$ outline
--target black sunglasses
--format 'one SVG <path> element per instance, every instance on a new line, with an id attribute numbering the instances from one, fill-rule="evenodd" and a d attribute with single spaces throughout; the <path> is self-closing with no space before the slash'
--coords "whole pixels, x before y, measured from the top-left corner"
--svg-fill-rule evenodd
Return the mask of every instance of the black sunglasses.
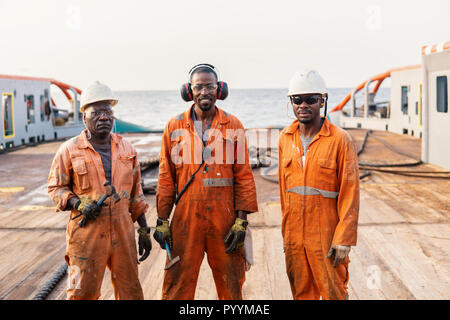
<path id="1" fill-rule="evenodd" d="M 300 105 L 304 102 L 305 102 L 309 105 L 312 105 L 317 103 L 321 98 L 317 96 L 304 96 L 306 97 L 298 96 L 291 96 L 290 98 L 292 103 L 296 105 Z"/>

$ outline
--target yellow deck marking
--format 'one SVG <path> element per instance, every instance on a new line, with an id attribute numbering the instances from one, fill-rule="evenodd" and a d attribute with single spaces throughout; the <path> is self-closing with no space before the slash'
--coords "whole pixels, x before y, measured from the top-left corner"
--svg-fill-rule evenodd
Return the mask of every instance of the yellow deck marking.
<path id="1" fill-rule="evenodd" d="M 267 204 L 267 206 L 275 206 L 280 205 L 280 202 L 269 202 L 265 204 Z"/>
<path id="2" fill-rule="evenodd" d="M 26 205 L 28 206 L 23 206 L 18 209 L 20 211 L 30 211 L 45 210 L 54 209 L 57 207 L 51 206 L 46 206 L 30 205 Z"/>
<path id="3" fill-rule="evenodd" d="M 0 188 L 0 192 L 7 193 L 11 193 L 20 192 L 24 190 L 24 187 L 2 187 L 4 188 Z"/>

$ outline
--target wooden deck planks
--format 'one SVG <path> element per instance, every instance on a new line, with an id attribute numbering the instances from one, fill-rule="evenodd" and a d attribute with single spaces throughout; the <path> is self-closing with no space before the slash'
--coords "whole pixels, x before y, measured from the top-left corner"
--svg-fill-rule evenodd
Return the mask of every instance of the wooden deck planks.
<path id="1" fill-rule="evenodd" d="M 274 299 L 271 288 L 269 276 L 269 270 L 266 261 L 265 235 L 261 229 L 257 229 L 250 227 L 252 235 L 253 251 L 254 265 L 251 266 L 250 270 L 246 272 L 246 281 L 243 287 L 243 295 L 244 299 L 253 300 L 255 299 L 268 300 Z"/>
<path id="2" fill-rule="evenodd" d="M 64 233 L 51 231 L 41 232 L 34 232 L 26 231 L 22 232 L 12 231 L 5 231 L 8 233 L 7 241 L 3 240 L 0 246 L 2 254 L 1 259 L 2 263 L 0 269 L 0 299 L 30 299 L 43 284 L 45 278 L 50 277 L 53 271 L 53 266 L 58 266 L 63 260 L 65 248 L 65 237 Z"/>
<path id="3" fill-rule="evenodd" d="M 372 171 L 371 176 L 361 180 L 361 205 L 357 246 L 352 248 L 350 255 L 350 280 L 349 285 L 350 299 L 450 299 L 450 232 L 449 217 L 450 207 L 450 180 L 409 177 Z M 37 175 L 31 169 L 23 170 L 24 175 L 16 181 L 21 183 L 30 182 L 24 191 L 14 194 L 0 194 L 0 287 L 0 299 L 31 299 L 64 261 L 65 241 L 65 229 L 69 214 L 53 212 L 51 201 L 40 198 L 48 173 L 46 168 Z M 277 185 L 265 181 L 259 175 L 259 170 L 253 170 L 258 191 L 259 211 L 249 216 L 253 239 L 255 263 L 247 273 L 243 293 L 245 299 L 291 299 L 290 285 L 287 279 L 280 227 L 281 217 Z M 160 299 L 166 254 L 154 240 L 153 248 L 147 260 L 138 266 L 145 299 Z M 0 164 L 7 164 L 8 172 L 18 171 L 21 166 L 30 166 L 39 159 L 41 166 L 50 166 L 52 154 L 60 144 L 32 148 L 38 152 L 38 157 L 24 150 L 0 156 Z M 218 299 L 206 254 L 201 267 L 195 299 Z M 369 138 L 366 151 L 361 158 L 365 161 L 373 161 L 377 158 L 392 162 L 406 160 L 401 156 L 381 152 L 382 144 Z M 375 134 L 396 145 L 401 145 L 404 151 L 421 154 L 416 139 L 382 132 Z M 101 299 L 114 299 L 109 270 L 105 271 Z M 66 277 L 50 295 L 48 299 L 65 299 Z M 146 215 L 150 226 L 155 226 L 155 196 L 147 196 L 151 208 Z M 362 141 L 363 131 L 350 130 L 358 144 Z M 428 164 L 416 169 L 427 170 L 443 170 Z M 14 186 L 2 181 L 1 187 Z M 41 206 L 26 209 L 30 205 Z"/>

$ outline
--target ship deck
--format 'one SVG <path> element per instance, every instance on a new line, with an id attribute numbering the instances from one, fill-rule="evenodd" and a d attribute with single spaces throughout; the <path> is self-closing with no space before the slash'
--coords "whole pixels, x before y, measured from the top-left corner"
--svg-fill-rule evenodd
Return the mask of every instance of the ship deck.
<path id="1" fill-rule="evenodd" d="M 350 251 L 349 299 L 450 299 L 450 228 L 449 224 L 450 206 L 450 174 L 435 174 L 434 178 L 376 171 L 361 180 L 361 199 L 357 246 Z M 56 213 L 46 190 L 47 176 L 53 156 L 61 142 L 51 142 L 0 155 L 0 299 L 32 299 L 64 262 L 65 246 L 65 230 L 69 213 Z M 247 273 L 243 291 L 244 299 L 280 300 L 292 298 L 286 273 L 280 226 L 281 215 L 278 185 L 262 178 L 261 167 L 253 170 L 258 192 L 259 212 L 250 215 L 249 219 L 253 238 L 254 264 Z M 152 238 L 153 248 L 148 259 L 139 265 L 139 273 L 145 299 L 160 299 L 166 254 Z M 377 140 L 369 137 L 365 150 L 360 156 L 360 161 L 373 162 L 403 162 L 412 160 L 402 155 L 394 153 Z M 160 138 L 157 134 L 145 135 L 125 135 L 135 146 L 141 160 L 153 156 L 159 152 Z M 420 139 L 381 131 L 374 131 L 374 135 L 384 139 L 401 150 L 420 157 Z M 201 268 L 195 299 L 217 299 L 214 282 L 205 258 Z M 427 176 L 420 171 L 446 171 L 440 167 L 429 164 L 423 164 L 418 166 L 394 169 L 414 171 L 419 175 Z M 110 280 L 110 273 L 106 271 L 102 287 L 101 299 L 114 299 Z M 145 196 L 151 207 L 145 216 L 152 227 L 156 223 L 155 196 L 150 194 Z M 64 277 L 47 299 L 65 299 L 66 277 Z M 348 130 L 357 145 L 361 147 L 365 130 Z M 273 170 L 274 179 L 278 170 Z"/>

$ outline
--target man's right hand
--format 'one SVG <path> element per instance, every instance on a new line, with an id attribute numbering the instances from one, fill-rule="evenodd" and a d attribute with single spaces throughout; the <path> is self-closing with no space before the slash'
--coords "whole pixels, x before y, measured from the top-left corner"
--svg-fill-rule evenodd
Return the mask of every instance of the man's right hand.
<path id="1" fill-rule="evenodd" d="M 342 262 L 348 255 L 350 251 L 351 247 L 352 246 L 340 245 L 332 245 L 328 253 L 327 258 L 331 259 L 334 255 L 335 256 L 333 264 L 333 267 L 336 268 L 338 264 Z"/>
<path id="2" fill-rule="evenodd" d="M 81 222 L 80 223 L 80 227 L 82 227 L 86 224 L 88 220 L 92 220 L 96 219 L 99 215 L 101 211 L 102 206 L 97 205 L 97 202 L 88 198 L 84 198 L 82 199 L 78 199 L 74 206 L 73 206 L 75 210 L 79 211 L 84 216 Z"/>
<path id="3" fill-rule="evenodd" d="M 173 244 L 172 243 L 171 231 L 170 230 L 169 221 L 158 218 L 157 221 L 156 229 L 153 235 L 154 239 L 160 244 L 161 248 L 165 250 L 165 242 L 169 243 L 169 248 L 173 249 L 172 248 Z"/>

